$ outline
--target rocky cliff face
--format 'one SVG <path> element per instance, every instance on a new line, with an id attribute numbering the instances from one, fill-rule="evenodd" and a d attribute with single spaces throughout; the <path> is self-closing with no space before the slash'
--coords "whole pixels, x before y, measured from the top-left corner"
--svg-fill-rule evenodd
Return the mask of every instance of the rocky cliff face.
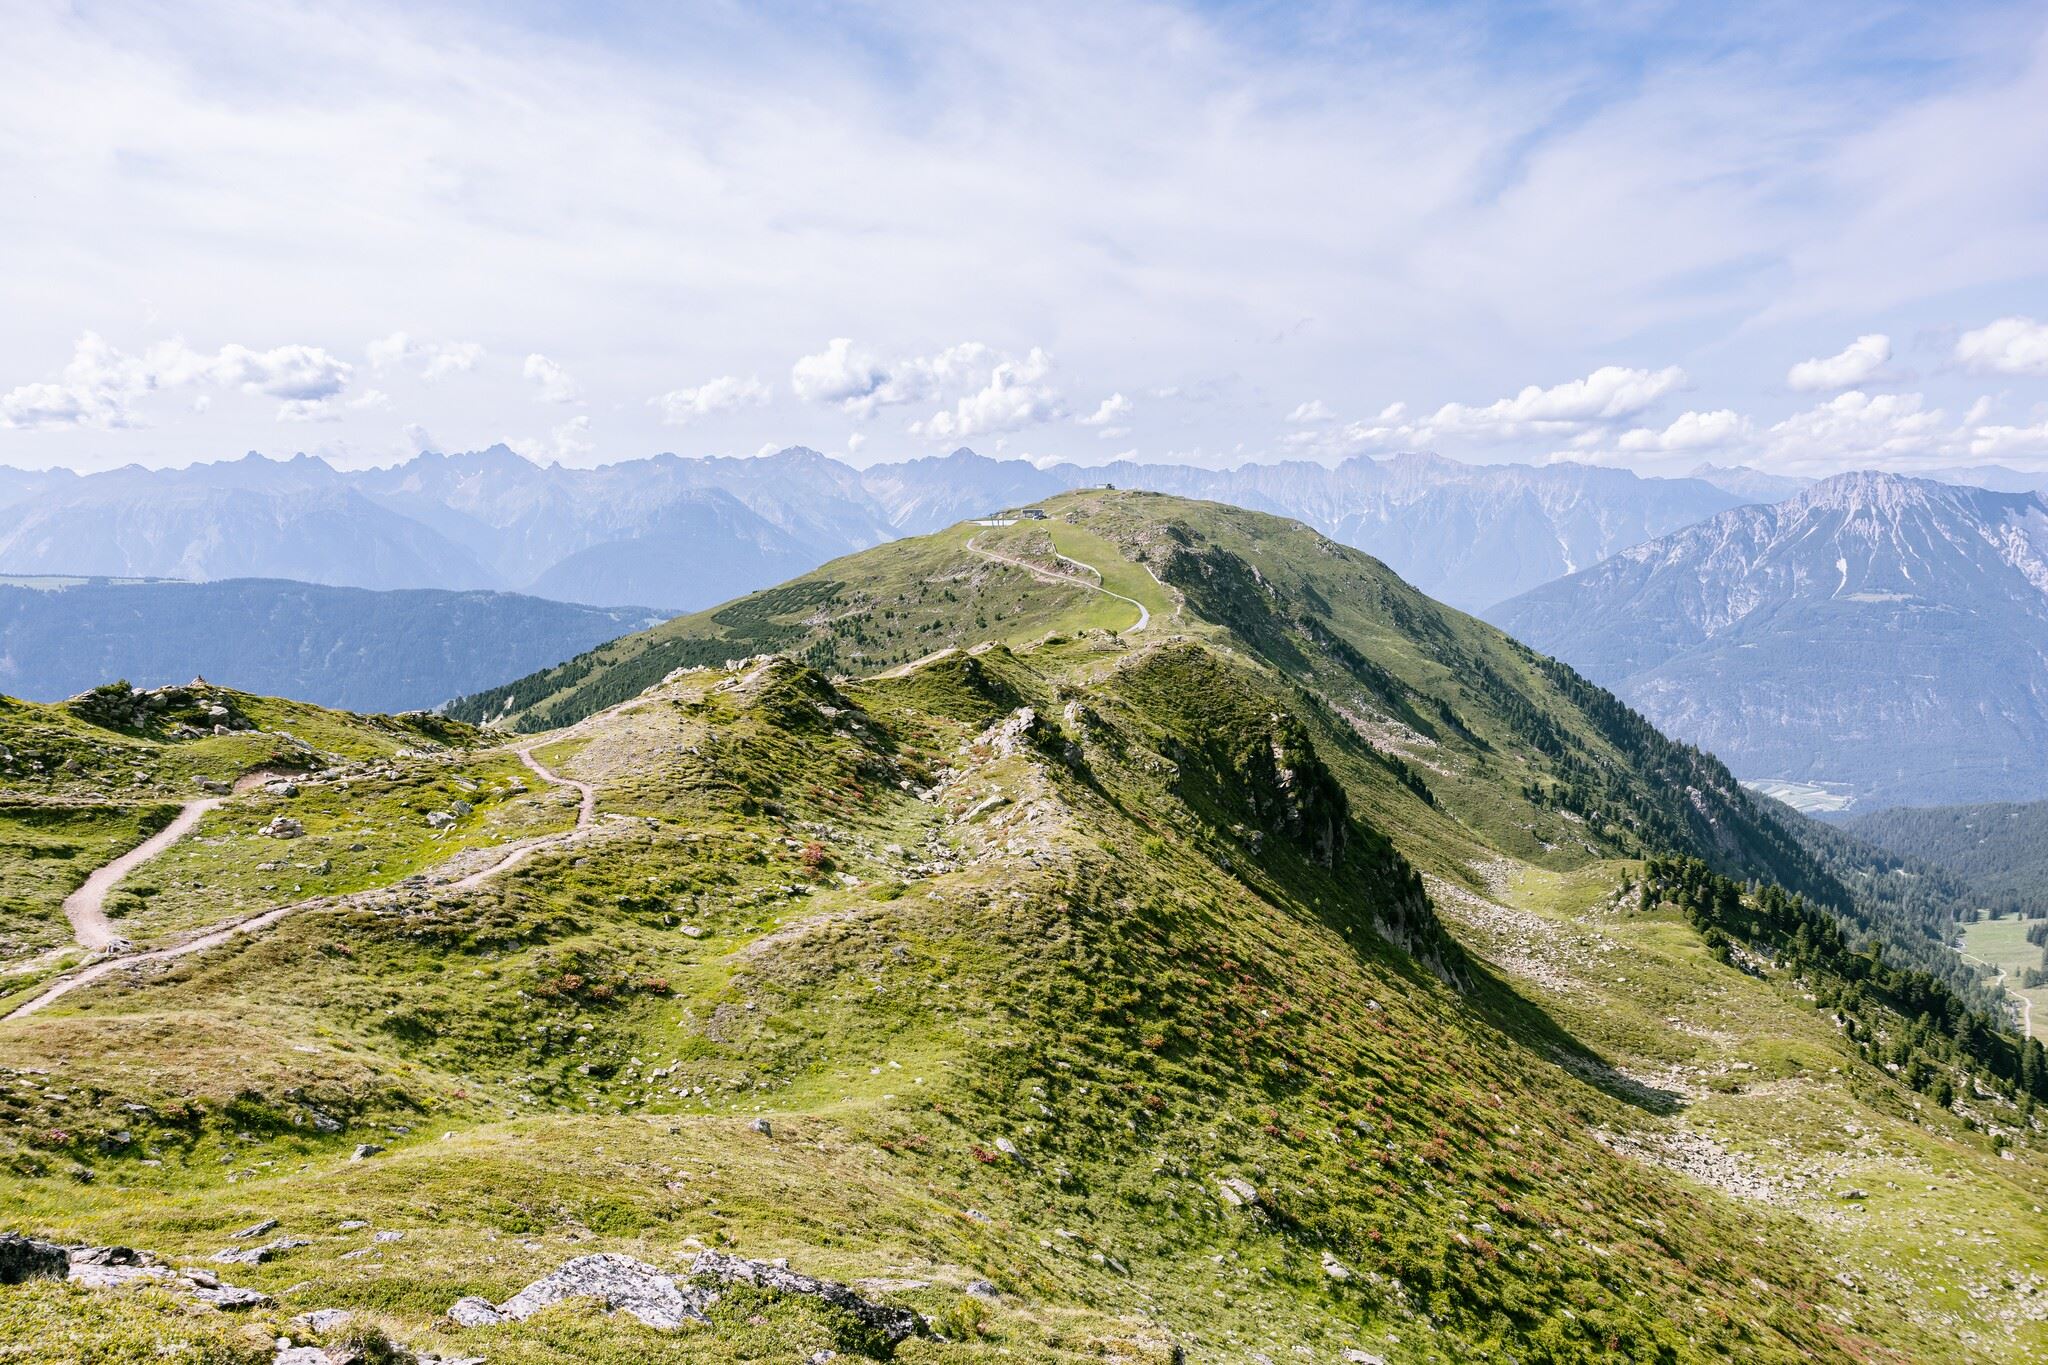
<path id="1" fill-rule="evenodd" d="M 1502 605 L 1491 619 L 1538 648 L 1557 654 L 1642 708 L 1660 727 L 1714 750 L 1746 777 L 1844 785 L 1859 803 L 1955 801 L 2040 795 L 2048 776 L 2048 510 L 2037 495 L 2001 493 L 1863 471 L 1831 478 L 1778 505 L 1735 509 L 1686 530 L 1626 550 L 1601 565 Z"/>

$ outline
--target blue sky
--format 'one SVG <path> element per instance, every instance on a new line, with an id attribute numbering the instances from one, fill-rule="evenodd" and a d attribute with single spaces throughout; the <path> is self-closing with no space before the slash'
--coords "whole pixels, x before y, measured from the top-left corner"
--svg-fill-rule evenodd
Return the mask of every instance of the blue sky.
<path id="1" fill-rule="evenodd" d="M 1566 4 L 1544 5 L 919 5 L 353 6 L 49 4 L 16 5 L 0 62 L 0 463 L 88 469 L 309 450 L 350 466 L 506 441 L 534 457 L 583 463 L 655 453 L 741 454 L 799 442 L 865 463 L 953 448 L 1042 459 L 1327 460 L 1421 448 L 1473 460 L 1578 458 L 1670 473 L 1706 460 L 1812 474 L 1856 466 L 2048 465 L 2048 15 L 2038 6 Z"/>

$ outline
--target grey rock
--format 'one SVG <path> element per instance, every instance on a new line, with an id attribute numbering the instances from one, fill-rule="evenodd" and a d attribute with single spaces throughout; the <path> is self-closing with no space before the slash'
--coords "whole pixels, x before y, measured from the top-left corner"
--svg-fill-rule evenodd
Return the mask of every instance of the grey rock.
<path id="1" fill-rule="evenodd" d="M 475 808 L 467 801 L 459 799 L 452 802 L 450 808 L 451 813 L 457 817 L 468 816 Z"/>
<path id="2" fill-rule="evenodd" d="M 324 1348 L 306 1346 L 294 1346 L 278 1350 L 272 1360 L 272 1365 L 336 1365 Z"/>
<path id="3" fill-rule="evenodd" d="M 772 1136 L 772 1125 L 769 1119 L 758 1117 L 750 1122 L 749 1126 L 750 1130 L 765 1136 Z"/>
<path id="4" fill-rule="evenodd" d="M 850 1314 L 892 1347 L 923 1330 L 923 1320 L 913 1311 L 868 1300 L 847 1285 L 802 1274 L 775 1263 L 744 1258 L 709 1250 L 697 1254 L 691 1266 L 691 1276 L 727 1284 L 742 1283 L 777 1293 L 811 1296 Z"/>
<path id="5" fill-rule="evenodd" d="M 679 1286 L 675 1279 L 652 1266 L 623 1255 L 604 1253 L 575 1258 L 498 1306 L 497 1310 L 505 1319 L 522 1320 L 542 1308 L 569 1298 L 595 1298 L 610 1310 L 627 1312 L 645 1325 L 658 1328 L 676 1328 L 690 1321 L 704 1321 L 704 1310 L 716 1297 L 694 1287 Z"/>
<path id="6" fill-rule="evenodd" d="M 310 1311 L 292 1319 L 292 1324 L 305 1330 L 323 1334 L 337 1330 L 348 1325 L 353 1319 L 353 1315 L 348 1309 L 328 1308 Z"/>
<path id="7" fill-rule="evenodd" d="M 269 1296 L 257 1291 L 216 1282 L 213 1286 L 194 1284 L 190 1291 L 194 1298 L 224 1311 L 237 1311 L 269 1306 L 272 1301 Z"/>
<path id="8" fill-rule="evenodd" d="M 65 1278 L 69 1269 L 69 1257 L 65 1248 L 57 1244 L 29 1238 L 16 1233 L 0 1234 L 0 1284 L 13 1285 L 39 1278 Z"/>
<path id="9" fill-rule="evenodd" d="M 281 1237 L 260 1245 L 242 1248 L 231 1248 L 214 1254 L 210 1259 L 214 1264 L 232 1264 L 255 1265 L 265 1263 L 286 1251 L 309 1245 L 304 1239 Z"/>
<path id="10" fill-rule="evenodd" d="M 246 1240 L 260 1236 L 273 1230 L 278 1226 L 278 1220 L 274 1218 L 267 1218 L 259 1222 L 230 1234 L 231 1240 Z"/>
<path id="11" fill-rule="evenodd" d="M 173 1272 L 162 1266 L 82 1263 L 74 1262 L 70 1268 L 68 1278 L 70 1282 L 92 1289 L 116 1289 L 144 1280 L 169 1280 Z"/>
<path id="12" fill-rule="evenodd" d="M 361 1161 L 380 1154 L 385 1150 L 381 1145 L 365 1143 L 357 1146 L 354 1150 L 351 1157 L 351 1161 Z"/>
<path id="13" fill-rule="evenodd" d="M 457 1300 L 448 1311 L 448 1317 L 460 1326 L 470 1328 L 493 1325 L 505 1320 L 496 1306 L 484 1299 L 474 1296 L 467 1296 Z"/>
<path id="14" fill-rule="evenodd" d="M 303 824 L 295 818 L 280 815 L 274 818 L 258 831 L 259 834 L 280 839 L 290 839 L 302 837 L 305 832 Z"/>
<path id="15" fill-rule="evenodd" d="M 993 1300 L 1000 1298 L 1000 1290 L 992 1282 L 985 1280 L 973 1280 L 966 1285 L 964 1291 L 967 1295 L 978 1298 Z"/>
<path id="16" fill-rule="evenodd" d="M 150 1253 L 123 1246 L 77 1246 L 68 1249 L 69 1262 L 73 1266 L 122 1266 L 126 1267 L 154 1265 L 156 1258 Z"/>
<path id="17" fill-rule="evenodd" d="M 426 822 L 430 829 L 443 829 L 451 827 L 455 822 L 455 816 L 447 811 L 433 811 L 426 816 Z"/>

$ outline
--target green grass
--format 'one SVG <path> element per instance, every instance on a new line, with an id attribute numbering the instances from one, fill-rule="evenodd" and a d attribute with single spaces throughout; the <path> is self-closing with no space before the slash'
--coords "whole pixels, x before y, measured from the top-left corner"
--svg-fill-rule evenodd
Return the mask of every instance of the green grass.
<path id="1" fill-rule="evenodd" d="M 1992 964 L 2006 973 L 2005 989 L 2014 996 L 2033 1004 L 2033 1037 L 2048 1037 L 2048 986 L 2025 989 L 2023 973 L 2029 968 L 2041 969 L 2048 958 L 2041 946 L 2026 941 L 2025 934 L 2028 928 L 2040 922 L 2005 918 L 1997 920 L 1982 920 L 1963 926 L 1963 951 L 1973 957 Z"/>
<path id="2" fill-rule="evenodd" d="M 1248 514 L 1138 495 L 1074 494 L 1047 504 L 1059 521 L 1005 536 L 1029 554 L 1059 546 L 1135 588 L 1141 559 L 1188 603 L 1178 623 L 1122 640 L 1072 624 L 1114 600 L 974 559 L 956 534 L 891 546 L 671 632 L 626 640 L 582 671 L 518 685 L 546 715 L 676 668 L 673 645 L 933 653 L 931 620 L 966 648 L 893 677 L 796 665 L 696 669 L 538 749 L 543 762 L 601 792 L 597 827 L 465 893 L 414 885 L 312 909 L 155 973 L 112 977 L 0 1032 L 0 1197 L 26 1231 L 148 1247 L 187 1263 L 266 1215 L 312 1244 L 230 1277 L 277 1294 L 265 1341 L 295 1312 L 340 1305 L 416 1347 L 518 1362 L 785 1359 L 862 1350 L 830 1316 L 782 1299 L 735 1299 L 712 1330 L 661 1335 L 572 1306 L 522 1325 L 459 1333 L 441 1315 L 463 1293 L 501 1297 L 574 1255 L 609 1249 L 679 1268 L 696 1246 L 727 1246 L 877 1289 L 946 1323 L 948 1340 L 907 1343 L 900 1360 L 1251 1358 L 1373 1351 L 1398 1362 L 2037 1359 L 2043 1134 L 1997 1096 L 1939 1112 L 1853 1048 L 1795 978 L 1721 962 L 1683 916 L 1625 894 L 1653 840 L 1698 837 L 1662 788 L 1689 780 L 1740 858 L 1777 859 L 1707 761 L 1659 744 L 1478 624 L 1415 597 L 1367 558 Z M 284 893 L 283 869 L 241 891 L 248 826 L 274 806 L 301 810 L 322 845 L 392 828 L 382 874 L 417 865 L 410 816 L 464 773 L 489 795 L 519 771 L 506 751 L 376 763 L 395 776 L 231 805 L 235 836 L 150 872 L 244 896 Z M 48 1359 L 262 1356 L 167 1300 L 35 1286 L 0 1294 L 0 1344 L 37 1342 Z M 1676 1143 L 1769 1178 L 1785 1197 L 1759 1200 L 1656 1155 Z M 476 804 L 475 827 L 532 808 L 566 821 L 571 798 L 509 795 Z M 962 1297 L 975 1278 L 1003 1289 L 999 1304 Z"/>

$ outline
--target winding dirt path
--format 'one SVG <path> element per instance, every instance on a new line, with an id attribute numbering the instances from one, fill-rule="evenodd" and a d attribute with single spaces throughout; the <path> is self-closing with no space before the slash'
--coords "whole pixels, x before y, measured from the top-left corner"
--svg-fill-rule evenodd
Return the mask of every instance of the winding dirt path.
<path id="1" fill-rule="evenodd" d="M 986 559 L 1023 570 L 1043 582 L 1079 587 L 1122 601 L 1136 608 L 1139 614 L 1137 622 L 1120 633 L 1133 633 L 1144 630 L 1150 623 L 1150 609 L 1140 601 L 1108 589 L 1099 582 L 1091 582 L 1073 575 L 1057 573 L 1026 561 L 991 551 L 974 544 L 971 538 L 965 543 L 968 550 Z M 1055 558 L 1094 574 L 1099 581 L 1104 576 L 1095 567 L 1055 551 Z"/>
<path id="2" fill-rule="evenodd" d="M 108 958 L 53 980 L 45 989 L 0 1018 L 1 1023 L 33 1015 L 65 995 L 119 971 L 147 964 L 169 962 L 266 929 L 294 911 L 321 904 L 347 904 L 356 898 L 378 895 L 391 889 L 382 887 L 342 896 L 315 898 L 274 907 L 165 947 Z M 576 825 L 571 831 L 516 841 L 498 861 L 443 887 L 456 890 L 469 889 L 513 867 L 533 853 L 565 842 L 587 831 L 595 823 L 597 792 L 592 784 L 558 776 L 535 758 L 531 746 L 516 751 L 522 762 L 547 784 L 577 788 L 580 795 Z M 128 872 L 174 843 L 223 798 L 216 797 L 188 803 L 169 827 L 92 874 L 86 887 L 98 886 L 98 893 L 91 903 L 93 915 L 107 936 L 97 943 L 89 942 L 79 917 L 71 919 L 82 944 L 98 948 L 115 937 L 98 908 L 109 888 Z M 71 900 L 66 901 L 67 916 L 72 912 Z"/>
<path id="3" fill-rule="evenodd" d="M 189 833 L 206 813 L 220 806 L 226 798 L 215 796 L 183 803 L 176 817 L 161 830 L 91 873 L 83 884 L 64 900 L 62 907 L 78 943 L 88 950 L 99 950 L 121 938 L 104 913 L 104 902 L 110 891 L 134 869 L 152 860 Z"/>
<path id="4" fill-rule="evenodd" d="M 1958 955 L 1967 960 L 1993 967 L 2001 989 L 2018 1001 L 2022 1007 L 2023 1038 L 2034 1038 L 2032 1019 L 2033 1002 L 2028 996 L 2007 986 L 2008 973 L 2002 965 L 1957 948 Z"/>

